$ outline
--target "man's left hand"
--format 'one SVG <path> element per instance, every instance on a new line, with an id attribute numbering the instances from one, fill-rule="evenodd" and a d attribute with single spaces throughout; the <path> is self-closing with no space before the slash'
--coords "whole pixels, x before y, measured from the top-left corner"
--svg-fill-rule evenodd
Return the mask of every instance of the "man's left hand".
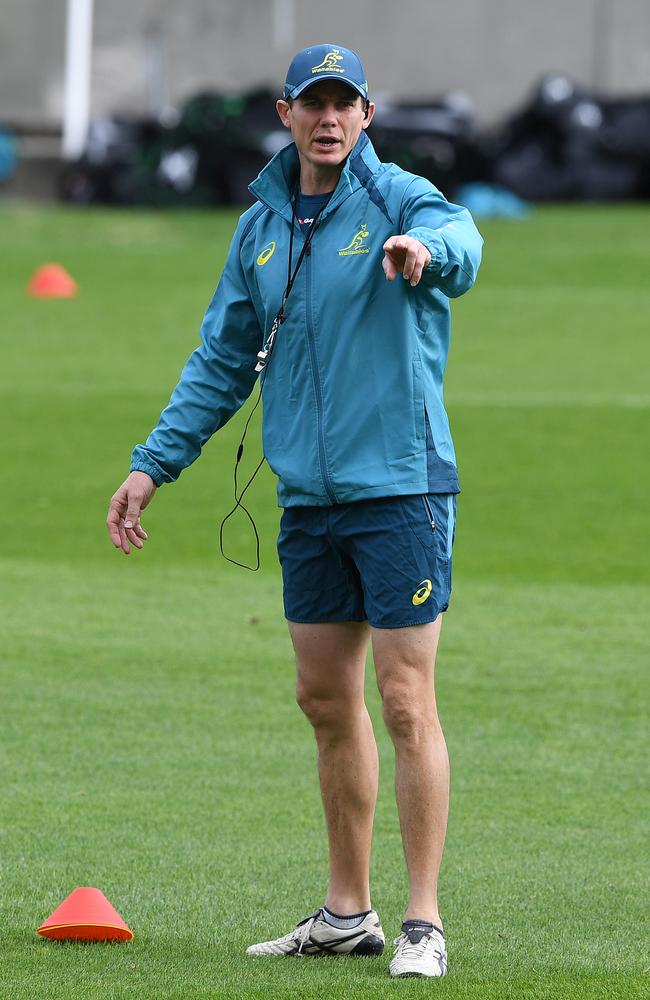
<path id="1" fill-rule="evenodd" d="M 431 254 L 423 244 L 414 238 L 404 235 L 390 237 L 384 244 L 383 249 L 385 253 L 382 264 L 387 280 L 392 281 L 401 272 L 406 280 L 410 281 L 411 286 L 415 286 L 419 283 L 423 269 L 431 259 Z"/>

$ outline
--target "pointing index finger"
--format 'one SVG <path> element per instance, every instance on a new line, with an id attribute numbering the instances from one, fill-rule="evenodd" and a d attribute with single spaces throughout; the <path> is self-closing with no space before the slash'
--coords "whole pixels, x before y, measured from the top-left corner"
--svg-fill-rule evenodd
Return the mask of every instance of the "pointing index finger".
<path id="1" fill-rule="evenodd" d="M 410 280 L 413 274 L 417 259 L 417 249 L 413 241 L 409 240 L 406 249 L 406 257 L 403 272 L 404 279 Z"/>

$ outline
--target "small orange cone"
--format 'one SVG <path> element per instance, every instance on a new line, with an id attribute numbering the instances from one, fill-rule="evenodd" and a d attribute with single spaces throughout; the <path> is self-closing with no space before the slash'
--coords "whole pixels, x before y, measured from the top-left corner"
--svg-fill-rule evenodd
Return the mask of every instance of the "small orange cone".
<path id="1" fill-rule="evenodd" d="M 105 896 L 99 889 L 90 887 L 79 887 L 74 890 L 44 922 L 38 929 L 38 933 L 49 938 L 60 940 L 71 939 L 93 941 L 130 941 L 133 937 L 133 933 Z"/>
<path id="2" fill-rule="evenodd" d="M 38 268 L 28 283 L 27 290 L 30 296 L 40 298 L 70 298 L 76 296 L 79 286 L 63 267 L 56 263 L 49 263 Z"/>

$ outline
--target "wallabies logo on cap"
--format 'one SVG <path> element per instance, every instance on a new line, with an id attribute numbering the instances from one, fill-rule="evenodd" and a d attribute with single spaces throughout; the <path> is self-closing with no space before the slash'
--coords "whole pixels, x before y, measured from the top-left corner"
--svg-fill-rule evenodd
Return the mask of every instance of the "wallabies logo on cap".
<path id="1" fill-rule="evenodd" d="M 311 69 L 312 74 L 323 72 L 338 72 L 343 73 L 346 71 L 343 68 L 338 66 L 337 63 L 342 61 L 343 57 L 338 49 L 334 49 L 327 53 L 321 63 Z"/>

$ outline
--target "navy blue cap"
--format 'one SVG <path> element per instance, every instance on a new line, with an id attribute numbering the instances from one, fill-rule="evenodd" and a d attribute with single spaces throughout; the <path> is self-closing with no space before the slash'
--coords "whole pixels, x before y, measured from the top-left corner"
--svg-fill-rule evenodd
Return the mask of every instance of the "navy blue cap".
<path id="1" fill-rule="evenodd" d="M 337 79 L 351 87 L 366 100 L 368 95 L 368 88 L 364 70 L 358 55 L 350 49 L 328 43 L 323 43 L 302 50 L 295 55 L 288 69 L 284 87 L 284 98 L 296 98 L 308 87 L 324 79 Z"/>

